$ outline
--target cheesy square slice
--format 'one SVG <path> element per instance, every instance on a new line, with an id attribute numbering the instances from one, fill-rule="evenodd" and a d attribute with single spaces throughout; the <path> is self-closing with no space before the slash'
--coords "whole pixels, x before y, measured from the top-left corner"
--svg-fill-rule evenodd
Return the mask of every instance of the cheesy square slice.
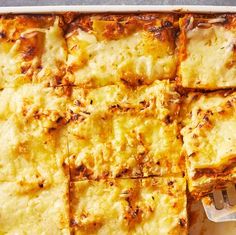
<path id="1" fill-rule="evenodd" d="M 68 125 L 68 143 L 70 159 L 71 176 L 73 180 L 124 177 L 141 177 L 153 175 L 182 175 L 184 168 L 184 160 L 181 154 L 182 144 L 176 119 L 167 123 L 149 114 L 137 114 L 130 111 L 124 111 L 118 112 L 112 111 L 95 113 L 71 122 Z"/>
<path id="2" fill-rule="evenodd" d="M 65 182 L 63 178 L 58 178 L 53 184 L 42 187 L 33 187 L 29 190 L 25 190 L 25 186 L 21 185 L 16 182 L 0 182 L 0 213 L 1 217 L 0 222 L 0 234 L 43 234 L 47 235 L 56 234 L 70 235 L 69 216 L 68 189 L 68 182 Z"/>
<path id="3" fill-rule="evenodd" d="M 73 179 L 82 179 L 86 178 L 91 179 L 115 177 L 136 177 L 154 175 L 158 175 L 181 174 L 184 170 L 184 162 L 181 154 L 182 144 L 179 133 L 178 120 L 177 122 L 180 103 L 180 95 L 175 91 L 175 86 L 167 81 L 155 81 L 151 86 L 143 85 L 133 90 L 124 85 L 111 85 L 103 87 L 86 89 L 77 87 L 72 89 L 71 99 L 75 103 L 69 108 L 71 119 L 67 126 L 68 132 L 68 144 L 70 155 L 70 166 Z"/>
<path id="4" fill-rule="evenodd" d="M 36 124 L 32 127 L 27 127 L 21 119 L 15 115 L 13 115 L 6 120 L 0 120 L 0 142 L 1 146 L 0 161 L 0 182 L 9 181 L 14 181 L 30 189 L 36 187 L 40 187 L 45 184 L 46 186 L 53 184 L 56 174 L 63 176 L 68 177 L 68 168 L 65 164 L 66 157 L 68 159 L 67 136 L 67 130 L 63 127 L 58 127 L 55 129 L 49 131 L 40 126 L 41 123 Z"/>
<path id="5" fill-rule="evenodd" d="M 186 154 L 186 165 L 188 176 L 190 193 L 191 192 L 194 196 L 199 197 L 210 192 L 215 188 L 225 187 L 228 182 L 236 182 L 236 170 L 235 166 L 236 156 L 236 92 L 230 91 L 218 91 L 220 92 L 206 93 L 189 93 L 185 99 L 182 110 L 183 116 L 183 124 L 184 126 L 180 133 L 183 135 L 183 142 L 184 151 Z"/>
<path id="6" fill-rule="evenodd" d="M 71 25 L 66 35 L 68 48 L 68 59 L 67 63 L 68 69 L 67 79 L 77 86 L 90 87 L 99 87 L 107 85 L 122 83 L 132 87 L 136 87 L 140 85 L 149 84 L 158 79 L 167 79 L 174 78 L 176 69 L 175 42 L 177 27 L 175 16 L 156 14 L 127 15 L 93 15 L 79 16 Z"/>
<path id="7" fill-rule="evenodd" d="M 212 16 L 190 15 L 184 15 L 186 16 L 180 19 L 180 26 L 181 32 L 179 42 L 179 63 L 180 63 L 178 71 L 179 78 L 179 82 L 183 87 L 192 88 L 198 88 L 212 90 L 222 88 L 236 87 L 236 55 L 235 46 L 236 32 L 235 15 L 224 15 Z"/>
<path id="8" fill-rule="evenodd" d="M 70 223 L 73 231 L 75 235 L 83 234 L 153 234 L 172 235 L 187 234 L 187 227 L 186 196 L 186 184 L 184 178 L 163 178 L 153 177 L 155 178 L 135 179 L 117 179 L 94 181 L 87 180 L 78 182 L 71 183 L 71 189 L 70 200 L 71 212 Z"/>
<path id="9" fill-rule="evenodd" d="M 60 89 L 46 88 L 39 84 L 25 84 L 18 88 L 5 88 L 0 93 L 0 142 L 2 149 L 0 156 L 0 181 L 12 181 L 19 180 L 19 182 L 24 181 L 40 182 L 46 180 L 51 181 L 52 176 L 57 171 L 58 167 L 63 171 L 63 163 L 68 156 L 67 139 L 67 131 L 66 127 L 67 117 L 66 106 L 67 96 Z"/>
<path id="10" fill-rule="evenodd" d="M 0 18 L 0 88 L 11 87 L 16 87 L 26 83 L 43 83 L 48 86 L 52 86 L 64 84 L 64 74 L 66 69 L 67 49 L 66 42 L 63 35 L 63 25 L 62 18 L 58 16 L 47 16 L 13 15 L 15 16 L 7 15 L 2 15 Z"/>

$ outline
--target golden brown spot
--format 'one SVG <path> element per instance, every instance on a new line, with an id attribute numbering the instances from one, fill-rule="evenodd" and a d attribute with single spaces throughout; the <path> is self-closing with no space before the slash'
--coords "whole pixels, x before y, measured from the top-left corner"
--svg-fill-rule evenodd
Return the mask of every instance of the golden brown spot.
<path id="1" fill-rule="evenodd" d="M 126 212 L 124 217 L 125 221 L 126 219 L 130 228 L 133 228 L 142 221 L 142 213 L 143 213 L 141 209 L 137 206 L 137 207 L 133 209 L 134 208 L 130 207 L 129 208 Z"/>
<path id="2" fill-rule="evenodd" d="M 89 169 L 83 164 L 80 165 L 75 168 L 75 176 L 77 176 L 79 178 L 85 178 L 83 177 L 90 179 L 92 177 L 93 173 L 93 171 Z"/>
<path id="3" fill-rule="evenodd" d="M 179 220 L 179 224 L 181 227 L 185 227 L 187 224 L 186 219 L 184 218 L 180 218 Z"/>

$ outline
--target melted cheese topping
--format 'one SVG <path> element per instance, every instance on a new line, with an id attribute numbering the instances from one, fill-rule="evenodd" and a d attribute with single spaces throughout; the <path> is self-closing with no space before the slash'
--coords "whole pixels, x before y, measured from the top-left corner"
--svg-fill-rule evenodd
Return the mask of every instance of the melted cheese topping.
<path id="1" fill-rule="evenodd" d="M 47 132 L 40 126 L 40 122 L 37 126 L 35 125 L 31 128 L 27 128 L 20 118 L 15 115 L 13 115 L 5 121 L 1 120 L 1 126 L 0 141 L 2 148 L 0 159 L 0 181 L 16 181 L 20 183 L 31 181 L 33 188 L 39 181 L 46 181 L 46 184 L 52 184 L 53 175 L 61 165 L 63 161 L 67 156 L 68 154 L 66 146 L 67 140 L 64 135 L 66 134 L 65 130 L 60 131 L 59 129 L 51 132 Z M 63 149 L 60 149 L 60 144 Z M 30 182 L 29 186 L 31 186 Z"/>
<path id="2" fill-rule="evenodd" d="M 232 30 L 227 29 L 222 26 L 213 26 L 206 28 L 199 28 L 197 27 L 191 30 L 186 33 L 187 40 L 186 51 L 187 56 L 185 60 L 181 61 L 179 71 L 181 79 L 181 85 L 185 87 L 194 88 L 213 89 L 231 87 L 236 87 L 236 69 L 235 62 L 236 56 L 234 47 L 236 40 L 236 34 L 235 30 L 231 29 Z"/>
<path id="3" fill-rule="evenodd" d="M 69 109 L 76 114 L 90 113 L 103 112 L 110 110 L 117 112 L 127 111 L 129 110 L 138 115 L 140 113 L 148 113 L 156 117 L 161 120 L 164 120 L 168 117 L 173 119 L 177 116 L 179 108 L 180 98 L 179 94 L 175 90 L 175 86 L 166 80 L 164 81 L 155 81 L 152 85 L 146 86 L 147 85 L 141 86 L 134 90 L 128 88 L 124 85 L 111 85 L 98 88 L 91 89 L 77 88 L 73 88 L 72 93 L 71 100 L 75 103 Z"/>
<path id="4" fill-rule="evenodd" d="M 69 234 L 69 225 L 68 218 L 69 216 L 67 199 L 68 193 L 68 171 L 63 164 L 65 158 L 68 157 L 67 147 L 67 140 L 65 136 L 65 130 L 58 129 L 53 132 L 45 133 L 44 128 L 39 125 L 29 128 L 20 117 L 13 113 L 7 120 L 0 120 L 0 143 L 1 147 L 0 160 L 0 201 L 1 205 L 0 212 L 1 217 L 0 222 L 0 234 L 27 234 L 29 231 L 35 234 Z"/>
<path id="5" fill-rule="evenodd" d="M 71 200 L 72 216 L 71 223 L 75 234 L 146 234 L 187 234 L 186 196 L 185 193 L 186 187 L 184 178 L 148 178 L 146 179 L 128 179 L 101 181 L 85 181 L 77 182 L 72 184 L 72 202 Z"/>
<path id="6" fill-rule="evenodd" d="M 189 94 L 189 101 L 187 98 L 186 105 L 184 127 L 181 132 L 183 136 L 184 144 L 184 148 L 188 156 L 188 168 L 187 168 L 190 179 L 190 184 L 195 185 L 196 188 L 202 185 L 206 184 L 206 182 L 210 183 L 212 177 L 218 174 L 219 177 L 225 177 L 229 180 L 234 178 L 233 172 L 235 172 L 234 166 L 228 173 L 224 171 L 227 166 L 231 166 L 235 160 L 236 154 L 236 122 L 235 115 L 236 93 L 233 93 L 224 97 L 223 94 L 214 93 L 209 95 L 193 94 Z M 202 171 L 201 175 L 195 179 L 198 170 Z M 198 179 L 202 177 L 204 180 Z M 209 169 L 206 171 L 203 169 Z M 212 168 L 212 171 L 208 170 Z"/>
<path id="7" fill-rule="evenodd" d="M 110 84 L 117 84 L 121 82 L 134 86 L 142 84 L 149 84 L 158 79 L 165 79 L 173 77 L 176 69 L 176 62 L 174 52 L 172 45 L 168 40 L 162 41 L 153 37 L 150 33 L 143 31 L 137 32 L 126 37 L 115 40 L 98 40 L 95 35 L 78 29 L 78 33 L 75 33 L 67 39 L 69 53 L 68 58 L 68 64 L 69 68 L 72 72 L 70 79 L 77 85 L 94 86 L 92 87 L 102 86 Z"/>
<path id="8" fill-rule="evenodd" d="M 65 127 L 61 123 L 65 117 L 65 98 L 57 94 L 57 89 L 49 88 L 45 88 L 41 85 L 24 84 L 18 88 L 5 88 L 0 94 L 0 144 L 1 148 L 0 159 L 0 201 L 1 205 L 0 212 L 0 234 L 28 234 L 29 232 L 35 234 L 69 234 L 68 184 L 69 176 L 68 167 L 65 166 L 64 161 L 68 158 L 67 139 L 67 132 Z"/>
<path id="9" fill-rule="evenodd" d="M 167 124 L 150 115 L 143 114 L 132 114 L 132 112 L 115 113 L 113 112 L 104 112 L 90 115 L 86 114 L 80 118 L 78 122 L 73 122 L 68 126 L 69 138 L 69 149 L 71 157 L 71 166 L 74 177 L 79 178 L 95 178 L 128 176 L 136 177 L 152 175 L 158 175 L 181 174 L 182 168 L 181 150 L 182 144 L 178 134 L 178 129 L 176 120 Z"/>
<path id="10" fill-rule="evenodd" d="M 8 21 L 0 21 L 2 32 L 7 32 L 2 37 L 0 45 L 0 74 L 1 78 L 0 85 L 1 88 L 18 86 L 30 82 L 37 83 L 41 82 L 47 84 L 54 85 L 62 82 L 67 56 L 67 51 L 65 39 L 64 39 L 62 30 L 59 25 L 59 19 L 58 17 L 50 27 L 45 29 L 46 25 L 39 28 L 30 27 L 28 28 L 20 28 L 16 25 L 12 29 L 12 25 L 8 28 L 9 21 L 15 22 L 16 18 Z M 18 23 L 26 24 L 19 21 Z"/>
<path id="11" fill-rule="evenodd" d="M 16 115 L 21 118 L 22 124 L 24 122 L 25 128 L 30 127 L 35 129 L 34 125 L 37 125 L 38 130 L 46 132 L 51 128 L 57 127 L 60 123 L 70 118 L 66 111 L 67 107 L 70 102 L 69 98 L 66 96 L 64 91 L 60 88 L 47 88 L 40 84 L 25 84 L 17 88 L 7 88 L 0 92 L 0 119 L 4 120 L 9 118 L 12 114 Z"/>
<path id="12" fill-rule="evenodd" d="M 0 233 L 3 234 L 34 234 L 58 234 L 69 235 L 69 221 L 67 195 L 67 183 L 62 181 L 58 184 L 55 183 L 45 189 L 35 189 L 31 191 L 22 191 L 23 186 L 13 182 L 0 182 L 0 204 L 1 202 L 0 213 L 1 217 L 0 222 Z"/>

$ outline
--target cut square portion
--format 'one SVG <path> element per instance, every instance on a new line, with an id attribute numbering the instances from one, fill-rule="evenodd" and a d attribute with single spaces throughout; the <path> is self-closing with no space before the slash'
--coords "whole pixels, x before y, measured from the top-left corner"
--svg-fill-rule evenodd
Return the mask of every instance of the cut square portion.
<path id="1" fill-rule="evenodd" d="M 199 88 L 212 90 L 215 89 L 231 87 L 236 87 L 236 55 L 235 44 L 236 32 L 235 15 L 221 15 L 214 18 L 211 16 L 191 15 L 187 15 L 180 19 L 180 26 L 181 32 L 179 42 L 179 58 L 180 62 L 178 74 L 179 73 L 180 84 L 184 87 L 191 88 Z"/>
<path id="2" fill-rule="evenodd" d="M 70 108 L 72 119 L 68 125 L 69 140 L 70 164 L 73 180 L 124 177 L 140 177 L 154 175 L 161 175 L 182 174 L 184 170 L 184 164 L 181 154 L 182 143 L 179 134 L 177 119 L 179 108 L 179 96 L 172 85 L 167 81 L 155 81 L 151 86 L 141 86 L 135 90 L 129 89 L 125 86 L 112 85 L 94 89 L 90 89 L 74 88 L 72 94 L 74 100 L 74 105 Z"/>
<path id="3" fill-rule="evenodd" d="M 34 85 L 30 84 L 26 84 L 18 88 L 6 88 L 0 92 L 0 144 L 2 150 L 0 154 L 0 181 L 17 181 L 21 182 L 26 181 L 35 182 L 51 180 L 52 176 L 57 172 L 58 168 L 63 170 L 64 167 L 63 162 L 68 157 L 67 136 L 67 131 L 65 125 L 67 121 L 66 102 L 68 97 L 63 93 L 61 94 L 60 88 L 56 89 L 52 88 L 45 88 L 40 84 Z"/>
<path id="4" fill-rule="evenodd" d="M 220 91 L 222 92 L 206 93 L 189 93 L 184 102 L 182 114 L 184 127 L 181 131 L 184 143 L 183 145 L 186 153 L 187 162 L 186 164 L 189 182 L 189 187 L 190 191 L 194 196 L 199 197 L 210 192 L 216 187 L 224 187 L 229 182 L 236 182 L 236 169 L 235 165 L 236 159 L 236 92 L 228 91 Z"/>
<path id="5" fill-rule="evenodd" d="M 25 83 L 43 83 L 49 86 L 53 86 L 63 84 L 65 84 L 64 77 L 67 55 L 67 48 L 63 33 L 63 23 L 61 17 L 57 16 L 33 16 L 25 15 L 11 16 L 7 15 L 0 17 L 0 88 L 20 86 Z"/>
<path id="6" fill-rule="evenodd" d="M 29 190 L 25 190 L 25 186 L 14 182 L 0 182 L 0 213 L 1 217 L 0 222 L 0 234 L 47 234 L 45 235 L 57 234 L 70 235 L 69 216 L 68 191 L 68 184 L 65 180 L 60 178 L 55 182 L 42 188 L 38 187 L 33 187 Z"/>
<path id="7" fill-rule="evenodd" d="M 177 120 L 170 123 L 166 123 L 150 115 L 141 114 L 137 115 L 127 111 L 120 113 L 107 112 L 90 115 L 82 121 L 71 122 L 68 126 L 69 137 L 68 137 L 70 157 L 70 165 L 72 174 L 72 178 L 80 180 L 85 178 L 92 179 L 122 177 L 140 177 L 154 175 L 161 175 L 182 174 L 184 170 L 184 160 L 181 156 L 182 143 L 178 131 Z"/>
<path id="8" fill-rule="evenodd" d="M 185 178 L 163 178 L 153 177 L 155 178 L 135 179 L 121 179 L 93 181 L 83 181 L 71 183 L 71 204 L 71 215 L 70 222 L 74 233 L 76 234 L 157 234 L 168 235 L 187 234 L 186 190 Z"/>
<path id="9" fill-rule="evenodd" d="M 174 78 L 176 70 L 175 41 L 175 34 L 177 30 L 175 16 L 156 14 L 144 14 L 131 16 L 123 15 L 93 15 L 79 16 L 77 20 L 73 22 L 66 36 L 68 48 L 68 79 L 77 86 L 92 87 L 99 87 L 107 85 L 122 83 L 132 87 L 136 87 L 140 85 L 149 84 L 158 79 L 167 79 Z"/>

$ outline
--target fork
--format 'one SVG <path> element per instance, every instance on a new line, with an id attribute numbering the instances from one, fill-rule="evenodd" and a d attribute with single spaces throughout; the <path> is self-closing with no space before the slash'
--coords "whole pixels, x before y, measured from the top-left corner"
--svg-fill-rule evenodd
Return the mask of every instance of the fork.
<path id="1" fill-rule="evenodd" d="M 209 220 L 216 222 L 236 221 L 236 190 L 235 185 L 231 184 L 227 188 L 222 190 L 218 189 L 215 190 L 210 194 L 202 199 L 202 203 L 206 214 Z"/>

